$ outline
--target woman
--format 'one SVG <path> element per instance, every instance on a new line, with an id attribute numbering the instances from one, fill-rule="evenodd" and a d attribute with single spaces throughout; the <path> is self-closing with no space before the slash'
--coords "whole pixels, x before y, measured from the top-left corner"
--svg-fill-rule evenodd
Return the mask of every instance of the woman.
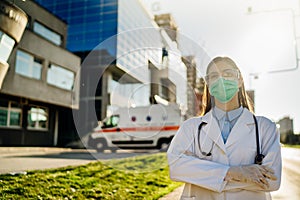
<path id="1" fill-rule="evenodd" d="M 267 118 L 253 115 L 253 109 L 249 99 L 245 91 L 244 84 L 240 71 L 234 61 L 227 57 L 217 57 L 209 63 L 207 70 L 206 81 L 202 103 L 202 116 L 189 119 L 184 122 L 173 139 L 167 153 L 170 171 L 170 176 L 172 180 L 186 182 L 181 199 L 227 199 L 231 200 L 238 199 L 250 199 L 248 200 L 268 199 L 271 197 L 269 192 L 279 189 L 281 178 L 281 154 L 279 138 L 279 133 L 276 128 L 276 125 Z"/>

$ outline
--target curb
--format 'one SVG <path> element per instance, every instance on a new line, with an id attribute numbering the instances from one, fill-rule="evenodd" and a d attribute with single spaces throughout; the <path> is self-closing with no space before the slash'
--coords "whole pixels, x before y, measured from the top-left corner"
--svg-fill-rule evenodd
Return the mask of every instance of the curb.
<path id="1" fill-rule="evenodd" d="M 166 195 L 163 197 L 159 198 L 159 200 L 180 200 L 181 195 L 184 188 L 184 183 L 183 185 L 177 188 L 170 193 Z"/>
<path id="2" fill-rule="evenodd" d="M 72 149 L 71 148 L 67 148 L 49 147 L 0 147 L 0 153 L 8 153 L 25 152 L 57 152 L 68 151 L 72 151 Z"/>

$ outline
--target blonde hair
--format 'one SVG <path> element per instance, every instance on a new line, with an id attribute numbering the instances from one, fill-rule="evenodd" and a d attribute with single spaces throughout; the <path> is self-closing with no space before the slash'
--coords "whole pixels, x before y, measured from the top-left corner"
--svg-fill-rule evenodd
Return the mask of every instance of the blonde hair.
<path id="1" fill-rule="evenodd" d="M 254 112 L 253 103 L 249 96 L 247 94 L 245 89 L 244 84 L 243 78 L 239 69 L 233 60 L 228 57 L 216 57 L 209 63 L 206 72 L 208 73 L 209 70 L 211 66 L 212 66 L 219 62 L 224 62 L 228 64 L 234 68 L 238 70 L 242 84 L 241 85 L 238 92 L 238 96 L 239 102 L 242 107 L 246 108 L 253 113 Z M 202 116 L 204 115 L 211 110 L 212 106 L 212 101 L 211 103 L 212 98 L 209 92 L 209 91 L 206 81 L 204 85 L 204 90 L 203 92 L 201 109 L 200 114 Z"/>

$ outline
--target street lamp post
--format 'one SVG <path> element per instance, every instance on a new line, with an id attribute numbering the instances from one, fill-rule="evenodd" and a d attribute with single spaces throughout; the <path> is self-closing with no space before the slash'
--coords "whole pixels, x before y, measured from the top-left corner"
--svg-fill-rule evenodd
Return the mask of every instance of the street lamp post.
<path id="1" fill-rule="evenodd" d="M 296 23 L 295 18 L 300 15 L 296 15 L 294 11 L 294 10 L 290 8 L 283 9 L 261 10 L 263 11 L 253 11 L 252 7 L 248 7 L 247 12 L 248 15 L 265 13 L 280 12 L 289 12 L 292 14 L 293 26 L 294 47 L 295 54 L 296 64 L 295 66 L 290 68 L 278 70 L 274 70 L 265 72 L 263 73 L 270 73 L 268 74 L 277 73 L 288 72 L 297 70 L 299 67 L 299 63 L 298 46 L 297 41 L 300 37 L 298 35 L 297 37 L 296 28 Z M 254 73 L 250 73 L 249 76 L 249 83 L 251 89 L 252 87 L 252 76 L 253 78 L 254 79 L 258 79 L 261 73 L 256 72 Z"/>
<path id="2" fill-rule="evenodd" d="M 296 15 L 293 9 L 288 9 L 290 8 L 284 9 L 277 9 L 258 11 L 254 11 L 253 13 L 252 7 L 248 7 L 247 14 L 251 15 L 252 14 L 268 13 L 277 12 L 289 12 L 292 14 L 293 26 L 294 45 L 296 60 L 296 65 L 293 67 L 285 69 L 279 70 L 275 70 L 264 72 L 267 73 L 278 73 L 292 71 L 297 70 L 299 67 L 299 59 L 300 61 L 298 54 L 298 46 L 297 41 L 300 37 L 297 36 L 296 29 L 296 25 L 295 18 L 300 15 Z M 250 75 L 250 79 L 252 75 L 256 80 L 258 78 L 259 74 L 260 73 L 251 73 Z"/>

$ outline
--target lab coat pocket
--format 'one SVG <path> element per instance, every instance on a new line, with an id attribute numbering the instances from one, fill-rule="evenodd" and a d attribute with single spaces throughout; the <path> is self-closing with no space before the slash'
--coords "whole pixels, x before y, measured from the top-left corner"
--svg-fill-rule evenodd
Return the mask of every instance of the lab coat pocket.
<path id="1" fill-rule="evenodd" d="M 255 157 L 257 153 L 255 135 L 249 135 L 248 139 L 242 140 L 238 143 L 233 144 L 229 146 L 227 146 L 226 151 L 227 151 L 227 155 L 229 155 L 230 164 L 233 165 L 243 165 L 254 164 Z"/>
<path id="2" fill-rule="evenodd" d="M 239 163 L 240 164 L 253 164 L 255 159 L 255 157 L 257 153 L 257 152 L 256 148 L 243 148 L 243 150 L 241 150 L 240 155 L 244 155 L 239 157 L 241 158 L 239 159 L 241 159 Z"/>

